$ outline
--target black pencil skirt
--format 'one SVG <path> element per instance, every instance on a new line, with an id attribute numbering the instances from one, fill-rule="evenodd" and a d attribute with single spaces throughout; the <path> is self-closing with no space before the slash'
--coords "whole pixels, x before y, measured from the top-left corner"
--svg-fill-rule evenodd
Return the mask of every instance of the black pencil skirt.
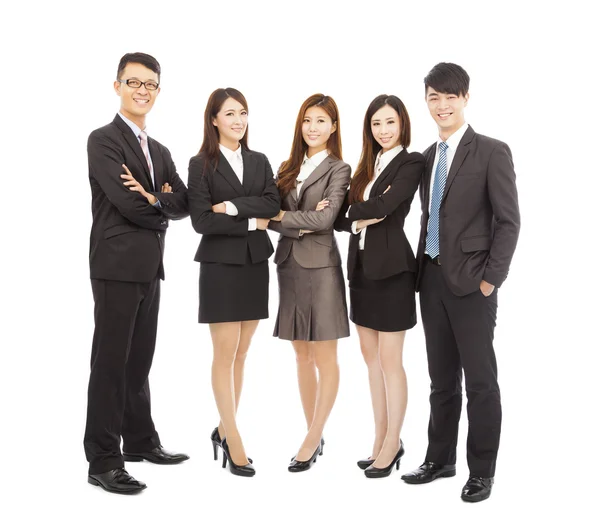
<path id="1" fill-rule="evenodd" d="M 380 280 L 374 280 L 367 278 L 364 274 L 362 263 L 362 251 L 360 251 L 354 274 L 349 284 L 350 294 L 350 319 L 357 325 L 383 332 L 394 332 L 408 330 L 416 325 L 415 276 L 414 272 L 405 272 Z"/>
<path id="2" fill-rule="evenodd" d="M 215 323 L 264 319 L 268 318 L 269 276 L 268 260 L 253 264 L 248 258 L 246 264 L 240 265 L 202 262 L 200 266 L 199 293 L 199 323 Z"/>

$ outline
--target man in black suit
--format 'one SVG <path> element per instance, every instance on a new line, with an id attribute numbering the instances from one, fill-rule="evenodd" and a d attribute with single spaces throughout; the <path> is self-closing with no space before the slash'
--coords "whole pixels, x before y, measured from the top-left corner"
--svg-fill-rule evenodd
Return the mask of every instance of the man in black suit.
<path id="1" fill-rule="evenodd" d="M 169 219 L 181 219 L 188 215 L 186 188 L 177 173 L 169 151 L 145 133 L 145 118 L 160 91 L 160 67 L 157 60 L 143 52 L 122 56 L 114 87 L 122 105 L 113 122 L 92 132 L 88 141 L 89 179 L 91 187 L 93 220 L 90 243 L 90 271 L 95 307 L 94 311 L 95 327 L 92 349 L 87 416 L 84 444 L 89 467 L 88 482 L 111 492 L 132 494 L 143 490 L 146 485 L 130 476 L 124 468 L 124 460 L 172 464 L 189 459 L 187 455 L 166 451 L 162 447 L 151 416 L 148 377 L 155 347 L 160 291 L 160 279 L 164 279 L 163 259 L 164 239 Z M 123 456 L 120 448 L 121 436 L 123 440 Z"/>
<path id="2" fill-rule="evenodd" d="M 438 127 L 440 139 L 424 152 L 427 162 L 420 190 L 422 209 L 421 231 L 418 250 L 419 274 L 417 279 L 431 381 L 429 443 L 424 464 L 414 471 L 402 477 L 405 482 L 417 484 L 455 475 L 457 435 L 462 403 L 462 372 L 465 376 L 469 428 L 467 442 L 467 454 L 470 476 L 460 496 L 464 501 L 477 502 L 490 497 L 495 470 L 501 427 L 501 405 L 493 340 L 496 318 L 498 289 L 506 278 L 518 238 L 520 219 L 514 170 L 510 149 L 503 142 L 478 134 L 465 122 L 464 113 L 469 97 L 469 76 L 461 66 L 441 62 L 431 70 L 425 79 L 426 99 L 430 112 Z"/>

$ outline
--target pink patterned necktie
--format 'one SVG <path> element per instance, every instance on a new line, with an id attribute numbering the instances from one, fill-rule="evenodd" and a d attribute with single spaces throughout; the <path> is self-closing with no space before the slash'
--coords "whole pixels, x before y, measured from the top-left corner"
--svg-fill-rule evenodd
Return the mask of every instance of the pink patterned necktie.
<path id="1" fill-rule="evenodd" d="M 141 148 L 145 156 L 147 162 L 150 175 L 153 181 L 153 172 L 152 165 L 150 161 L 150 158 L 147 139 L 148 137 L 146 132 L 142 130 L 139 135 Z"/>

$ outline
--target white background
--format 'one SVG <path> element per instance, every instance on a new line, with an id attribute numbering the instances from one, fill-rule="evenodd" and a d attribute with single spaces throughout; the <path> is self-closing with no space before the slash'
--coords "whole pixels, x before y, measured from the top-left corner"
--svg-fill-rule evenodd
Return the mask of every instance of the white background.
<path id="1" fill-rule="evenodd" d="M 3 7 L 0 24 L 2 201 L 1 376 L 0 523 L 8 525 L 33 524 L 251 524 L 472 523 L 487 524 L 567 522 L 591 524 L 598 457 L 597 409 L 598 359 L 598 171 L 597 164 L 598 68 L 597 13 L 590 2 L 522 2 L 278 2 L 196 2 L 194 8 L 179 2 L 31 2 Z M 250 101 L 250 148 L 266 153 L 275 168 L 288 156 L 298 107 L 307 96 L 319 91 L 333 96 L 340 105 L 344 158 L 355 168 L 360 151 L 362 118 L 369 103 L 379 93 L 394 93 L 404 100 L 412 119 L 413 149 L 421 151 L 436 139 L 436 129 L 424 102 L 423 78 L 437 61 L 461 63 L 472 78 L 467 120 L 476 131 L 508 142 L 514 155 L 522 216 L 521 236 L 509 277 L 500 291 L 496 343 L 504 416 L 496 480 L 491 499 L 478 505 L 463 504 L 458 495 L 469 474 L 465 460 L 466 412 L 462 420 L 457 477 L 422 486 L 406 486 L 396 472 L 385 480 L 367 480 L 354 463 L 370 454 L 373 432 L 367 376 L 355 332 L 338 346 L 342 386 L 325 433 L 325 454 L 307 474 L 289 474 L 285 468 L 304 437 L 304 421 L 296 385 L 294 356 L 290 344 L 271 337 L 277 306 L 275 267 L 271 266 L 271 319 L 261 322 L 250 351 L 239 421 L 247 451 L 258 471 L 253 479 L 236 478 L 213 461 L 209 435 L 218 420 L 210 385 L 211 345 L 207 326 L 197 324 L 198 265 L 192 260 L 199 240 L 188 219 L 170 225 L 157 348 L 151 376 L 154 418 L 165 447 L 190 453 L 191 460 L 177 467 L 128 463 L 131 473 L 149 485 L 139 497 L 112 496 L 85 483 L 87 467 L 82 446 L 93 317 L 87 258 L 91 219 L 86 147 L 88 133 L 112 120 L 120 102 L 111 88 L 120 56 L 137 50 L 154 54 L 163 67 L 162 91 L 147 121 L 149 134 L 170 148 L 182 179 L 187 181 L 187 162 L 201 145 L 203 112 L 209 93 L 217 87 L 236 86 Z M 405 361 L 409 382 L 409 405 L 402 436 L 407 450 L 400 473 L 416 468 L 425 457 L 429 383 L 421 323 L 406 336 Z M 414 204 L 406 229 L 414 245 L 418 235 L 418 207 Z M 348 239 L 337 235 L 344 258 Z"/>

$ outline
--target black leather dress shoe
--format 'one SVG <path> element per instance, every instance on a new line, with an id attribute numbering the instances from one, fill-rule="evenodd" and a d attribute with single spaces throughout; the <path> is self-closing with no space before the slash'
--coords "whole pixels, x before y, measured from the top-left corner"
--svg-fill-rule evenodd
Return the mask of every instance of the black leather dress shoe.
<path id="1" fill-rule="evenodd" d="M 462 500 L 469 502 L 478 502 L 489 498 L 494 480 L 493 478 L 474 477 L 470 477 L 462 490 L 461 496 Z"/>
<path id="2" fill-rule="evenodd" d="M 402 475 L 401 479 L 407 483 L 412 484 L 419 484 L 428 483 L 438 478 L 443 478 L 452 477 L 456 475 L 455 465 L 443 465 L 430 462 L 425 462 L 415 471 Z"/>
<path id="3" fill-rule="evenodd" d="M 157 464 L 177 464 L 189 459 L 188 455 L 181 453 L 176 453 L 165 450 L 162 446 L 158 446 L 147 452 L 129 453 L 131 452 L 123 452 L 124 460 L 132 462 L 140 462 L 144 460 Z"/>
<path id="4" fill-rule="evenodd" d="M 135 494 L 140 492 L 146 488 L 146 484 L 133 478 L 124 468 L 117 468 L 101 474 L 88 475 L 88 483 L 100 487 L 108 492 L 123 494 Z"/>
<path id="5" fill-rule="evenodd" d="M 302 472 L 310 469 L 315 462 L 316 464 L 317 458 L 321 453 L 322 447 L 319 443 L 319 445 L 311 457 L 311 458 L 305 461 L 299 461 L 294 457 L 288 467 L 288 471 L 293 472 Z"/>
<path id="6" fill-rule="evenodd" d="M 357 463 L 358 467 L 362 470 L 364 470 L 370 466 L 374 463 L 375 459 L 368 458 L 370 459 L 364 459 L 357 461 Z"/>

